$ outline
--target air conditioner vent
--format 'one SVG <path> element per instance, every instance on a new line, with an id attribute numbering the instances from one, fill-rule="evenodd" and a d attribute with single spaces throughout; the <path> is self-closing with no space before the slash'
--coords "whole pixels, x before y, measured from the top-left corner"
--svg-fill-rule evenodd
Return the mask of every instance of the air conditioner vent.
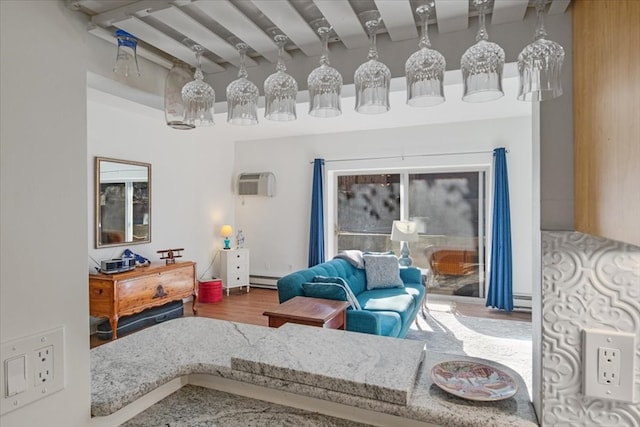
<path id="1" fill-rule="evenodd" d="M 238 178 L 237 189 L 238 195 L 245 196 L 262 196 L 271 197 L 275 196 L 275 177 L 273 173 L 269 172 L 263 172 L 259 173 L 241 173 Z"/>

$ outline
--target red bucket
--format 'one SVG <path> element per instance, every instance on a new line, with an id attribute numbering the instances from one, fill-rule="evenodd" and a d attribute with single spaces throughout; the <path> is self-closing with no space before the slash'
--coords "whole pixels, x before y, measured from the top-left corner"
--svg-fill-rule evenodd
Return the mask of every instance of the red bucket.
<path id="1" fill-rule="evenodd" d="M 213 303 L 222 301 L 223 292 L 222 291 L 222 280 L 212 280 L 210 281 L 200 281 L 199 286 L 198 301 L 204 303 Z"/>

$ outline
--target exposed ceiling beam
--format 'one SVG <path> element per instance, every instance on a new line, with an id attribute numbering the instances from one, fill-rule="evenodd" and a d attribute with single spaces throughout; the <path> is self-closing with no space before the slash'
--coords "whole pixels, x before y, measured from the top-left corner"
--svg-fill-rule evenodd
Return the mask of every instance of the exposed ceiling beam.
<path id="1" fill-rule="evenodd" d="M 121 21 L 114 22 L 113 25 L 126 31 L 149 44 L 195 67 L 197 63 L 195 55 L 191 49 L 141 20 L 132 16 Z M 202 71 L 206 73 L 224 72 L 224 68 L 209 59 L 202 57 Z"/>
<path id="2" fill-rule="evenodd" d="M 277 46 L 271 37 L 270 37 L 251 20 L 227 0 L 199 0 L 191 2 L 191 4 L 226 28 L 232 33 L 235 34 L 257 52 L 273 63 L 277 62 L 278 54 L 278 50 Z M 290 55 L 285 50 L 284 55 L 285 60 L 291 59 Z"/>
<path id="3" fill-rule="evenodd" d="M 408 0 L 398 1 L 400 0 L 374 0 L 377 8 L 381 15 L 384 24 L 392 41 L 398 41 L 417 38 L 418 34 L 413 13 L 411 9 L 411 5 Z"/>
<path id="4" fill-rule="evenodd" d="M 175 6 L 158 11 L 151 12 L 151 16 L 158 19 L 165 24 L 204 47 L 211 52 L 228 61 L 236 67 L 239 67 L 239 55 L 236 48 L 231 44 L 213 32 L 184 12 Z M 258 64 L 252 58 L 246 57 L 246 66 L 254 66 Z"/>
<path id="5" fill-rule="evenodd" d="M 170 69 L 173 65 L 172 61 L 161 56 L 143 47 L 138 46 L 136 51 L 139 56 L 149 60 L 168 69 Z M 100 38 L 104 40 L 117 46 L 117 40 L 112 32 L 100 27 L 90 23 L 88 27 L 88 32 L 95 36 Z"/>
<path id="6" fill-rule="evenodd" d="M 104 28 L 113 25 L 114 22 L 124 20 L 130 16 L 144 17 L 152 11 L 160 10 L 169 7 L 171 4 L 171 0 L 142 0 L 107 11 L 93 16 L 91 19 L 94 24 Z"/>
<path id="7" fill-rule="evenodd" d="M 468 27 L 469 2 L 465 1 L 439 0 L 435 0 L 435 6 L 439 33 L 444 33 L 467 29 Z"/>
<path id="8" fill-rule="evenodd" d="M 510 22 L 521 21 L 523 20 L 528 6 L 528 0 L 495 0 L 494 3 L 490 21 L 492 25 L 496 25 Z"/>
<path id="9" fill-rule="evenodd" d="M 565 12 L 569 5 L 571 0 L 553 0 L 549 8 L 548 13 L 550 15 L 562 14 Z"/>
<path id="10" fill-rule="evenodd" d="M 355 13 L 347 0 L 313 0 L 316 6 L 330 23 L 336 33 L 344 45 L 349 49 L 365 46 L 368 44 L 368 37 L 358 17 Z"/>
<path id="11" fill-rule="evenodd" d="M 302 17 L 289 1 L 281 0 L 252 0 L 253 4 L 282 31 L 287 35 L 290 40 L 308 56 L 317 56 L 321 55 L 322 49 L 322 45 L 316 33 Z"/>

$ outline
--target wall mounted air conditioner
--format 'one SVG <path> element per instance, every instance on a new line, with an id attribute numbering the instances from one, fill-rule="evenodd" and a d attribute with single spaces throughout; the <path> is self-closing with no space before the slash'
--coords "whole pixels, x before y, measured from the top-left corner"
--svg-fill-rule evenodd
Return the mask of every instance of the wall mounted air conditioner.
<path id="1" fill-rule="evenodd" d="M 271 197 L 275 196 L 275 177 L 273 173 L 269 172 L 262 172 L 258 173 L 241 173 L 238 178 L 237 187 L 238 196 L 262 196 Z"/>

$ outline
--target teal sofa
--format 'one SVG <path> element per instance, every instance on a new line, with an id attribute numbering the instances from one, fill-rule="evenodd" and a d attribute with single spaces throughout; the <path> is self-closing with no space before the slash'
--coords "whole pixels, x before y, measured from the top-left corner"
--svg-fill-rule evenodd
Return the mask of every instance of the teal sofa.
<path id="1" fill-rule="evenodd" d="M 402 287 L 367 289 L 367 277 L 364 268 L 358 268 L 348 261 L 339 257 L 315 266 L 289 274 L 278 280 L 277 285 L 279 301 L 282 303 L 296 296 L 305 296 L 305 284 L 312 283 L 317 276 L 342 278 L 350 288 L 362 309 L 351 307 L 347 310 L 347 330 L 357 332 L 386 336 L 404 338 L 408 330 L 422 306 L 425 295 L 425 288 L 422 283 L 421 269 L 413 267 L 400 267 L 399 270 Z"/>

